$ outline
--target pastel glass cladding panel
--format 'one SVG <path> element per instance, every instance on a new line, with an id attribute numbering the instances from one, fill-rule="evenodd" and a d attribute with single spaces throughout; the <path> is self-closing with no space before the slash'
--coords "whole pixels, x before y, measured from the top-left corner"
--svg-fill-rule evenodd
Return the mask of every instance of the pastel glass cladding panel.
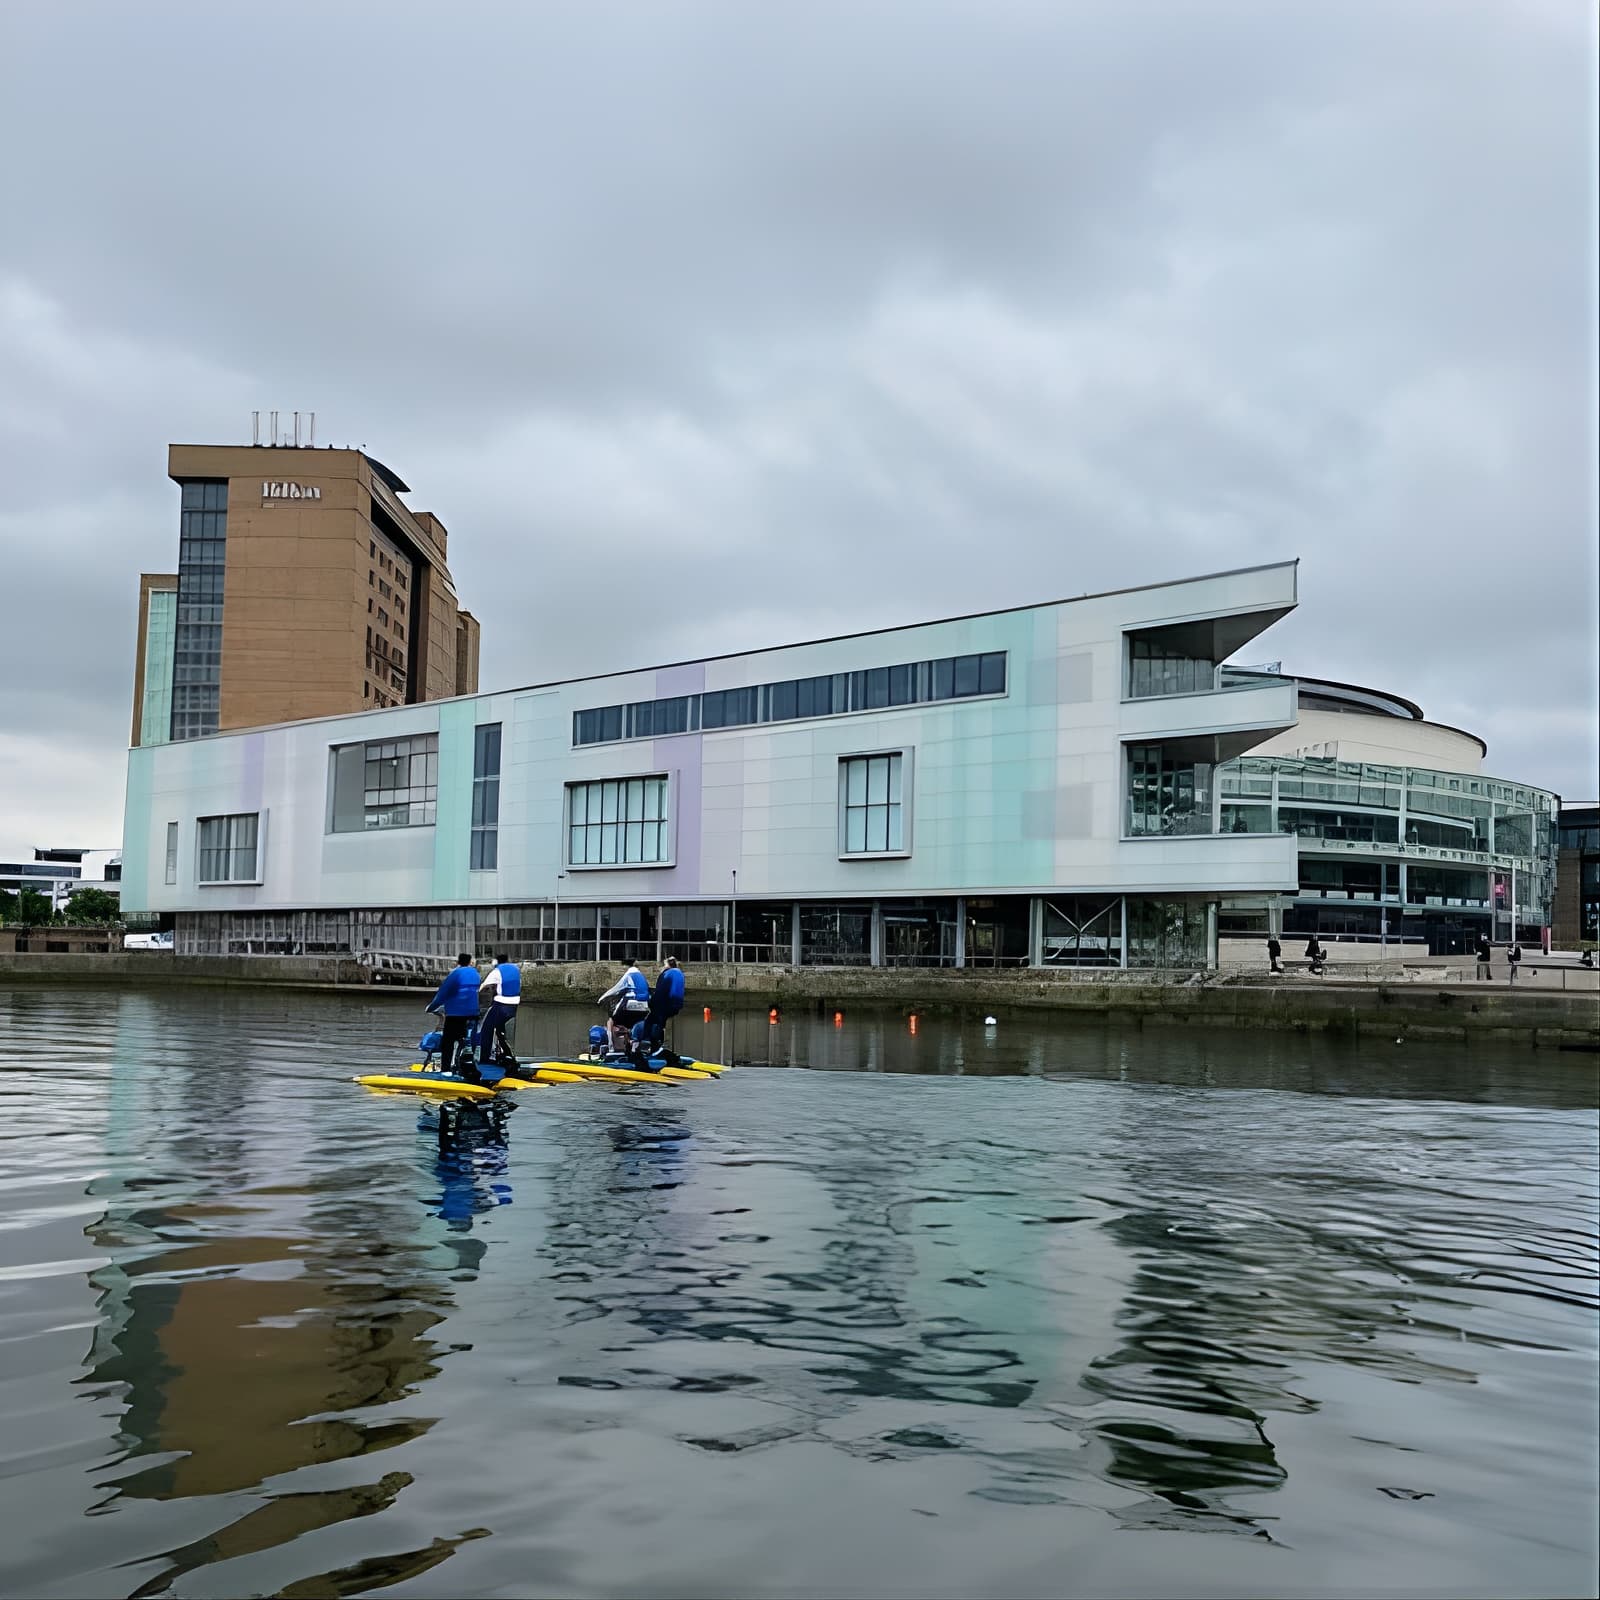
<path id="1" fill-rule="evenodd" d="M 252 882 L 257 880 L 259 821 L 257 813 L 199 818 L 197 834 L 198 845 L 197 878 L 200 883 Z"/>
<path id="2" fill-rule="evenodd" d="M 668 861 L 667 779 L 663 774 L 568 785 L 568 866 L 614 866 L 663 864 Z"/>
<path id="3" fill-rule="evenodd" d="M 843 814 L 842 853 L 846 855 L 895 853 L 905 848 L 902 788 L 903 756 L 898 752 L 845 758 L 840 763 Z"/>

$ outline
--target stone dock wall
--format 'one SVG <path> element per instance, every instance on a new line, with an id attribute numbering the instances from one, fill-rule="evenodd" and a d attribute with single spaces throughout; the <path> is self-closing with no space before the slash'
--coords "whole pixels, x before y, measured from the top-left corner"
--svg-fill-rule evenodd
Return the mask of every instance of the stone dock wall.
<path id="1" fill-rule="evenodd" d="M 1600 1051 L 1600 993 L 1540 989 L 1535 986 L 1407 981 L 1403 976 L 1263 979 L 1220 974 L 1085 973 L 1022 970 L 854 969 L 702 966 L 690 970 L 690 1005 L 828 1009 L 857 1006 L 927 1015 L 1013 1011 L 1097 1014 L 1118 1023 L 1142 1026 L 1213 1026 L 1459 1040 L 1492 1039 L 1535 1046 Z M 181 957 L 156 951 L 100 955 L 16 955 L 0 958 L 0 983 L 56 983 L 153 986 L 169 984 L 418 992 L 419 979 L 389 980 L 354 961 L 304 957 Z M 525 968 L 524 993 L 534 999 L 592 1002 L 618 975 L 610 964 Z"/>

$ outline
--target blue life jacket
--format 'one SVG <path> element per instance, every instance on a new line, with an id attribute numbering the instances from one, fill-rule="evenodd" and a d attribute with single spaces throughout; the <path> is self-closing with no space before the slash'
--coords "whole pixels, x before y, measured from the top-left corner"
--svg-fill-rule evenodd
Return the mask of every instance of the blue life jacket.
<path id="1" fill-rule="evenodd" d="M 635 969 L 626 974 L 633 998 L 639 1001 L 649 1002 L 650 994 L 648 981 L 640 971 Z"/>
<path id="2" fill-rule="evenodd" d="M 666 967 L 659 975 L 652 1004 L 657 1015 L 665 1017 L 674 1015 L 682 1009 L 685 985 L 684 973 L 679 969 Z"/>
<path id="3" fill-rule="evenodd" d="M 518 998 L 520 994 L 520 970 L 516 964 L 508 962 L 499 962 L 497 967 L 501 976 L 500 995 L 504 998 Z"/>
<path id="4" fill-rule="evenodd" d="M 478 992 L 481 979 L 476 967 L 469 965 L 455 967 L 439 987 L 427 1009 L 431 1011 L 439 1011 L 447 1017 L 478 1017 Z"/>

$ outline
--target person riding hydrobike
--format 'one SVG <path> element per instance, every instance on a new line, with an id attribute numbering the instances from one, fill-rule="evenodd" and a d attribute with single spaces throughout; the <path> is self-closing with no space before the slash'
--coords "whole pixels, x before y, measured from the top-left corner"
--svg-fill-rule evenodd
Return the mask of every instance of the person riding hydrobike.
<path id="1" fill-rule="evenodd" d="M 447 1074 L 454 1072 L 458 1054 L 470 1056 L 470 1041 L 478 1016 L 478 996 L 480 977 L 469 953 L 461 953 L 457 959 L 457 966 L 443 981 L 425 1009 L 428 1013 L 443 1015 L 441 1070 Z M 471 1082 L 479 1082 L 481 1076 L 468 1058 L 457 1075 Z M 502 1074 L 496 1069 L 492 1070 L 495 1080 Z"/>
<path id="2" fill-rule="evenodd" d="M 480 1003 L 488 1001 L 488 1008 L 479 1027 L 476 1040 L 479 1062 L 484 1063 L 498 1062 L 504 1067 L 515 1067 L 517 1062 L 506 1035 L 507 1024 L 515 1024 L 520 1003 L 520 969 L 505 954 L 496 956 L 496 964 L 483 980 L 479 990 Z"/>
<path id="3" fill-rule="evenodd" d="M 634 1038 L 643 1045 L 643 1053 L 647 1059 L 664 1046 L 666 1024 L 683 1009 L 686 980 L 676 958 L 668 957 L 659 976 L 650 1000 L 649 1011 L 641 1030 L 637 1025 L 633 1031 Z"/>
<path id="4" fill-rule="evenodd" d="M 613 1049 L 627 1051 L 632 1026 L 647 1016 L 650 1009 L 650 988 L 647 980 L 631 956 L 626 962 L 621 978 L 598 999 L 598 1004 L 610 1007 L 608 1039 Z"/>

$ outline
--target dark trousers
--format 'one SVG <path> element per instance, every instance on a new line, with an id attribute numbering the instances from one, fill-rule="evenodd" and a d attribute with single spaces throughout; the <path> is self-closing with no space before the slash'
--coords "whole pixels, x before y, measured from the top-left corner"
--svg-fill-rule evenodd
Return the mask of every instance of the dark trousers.
<path id="1" fill-rule="evenodd" d="M 508 1023 L 514 1023 L 520 1008 L 508 1006 L 497 1000 L 491 1005 L 478 1030 L 476 1042 L 480 1061 L 489 1059 L 496 1054 L 505 1059 L 514 1057 L 505 1033 Z"/>
<path id="2" fill-rule="evenodd" d="M 476 1018 L 467 1016 L 446 1016 L 443 1020 L 441 1054 L 441 1070 L 449 1074 L 453 1069 L 458 1046 L 470 1042 Z"/>
<path id="3" fill-rule="evenodd" d="M 665 1008 L 652 1004 L 647 1021 L 646 1040 L 652 1047 L 661 1045 L 665 1037 L 666 1024 L 682 1009 L 681 1004 Z"/>

